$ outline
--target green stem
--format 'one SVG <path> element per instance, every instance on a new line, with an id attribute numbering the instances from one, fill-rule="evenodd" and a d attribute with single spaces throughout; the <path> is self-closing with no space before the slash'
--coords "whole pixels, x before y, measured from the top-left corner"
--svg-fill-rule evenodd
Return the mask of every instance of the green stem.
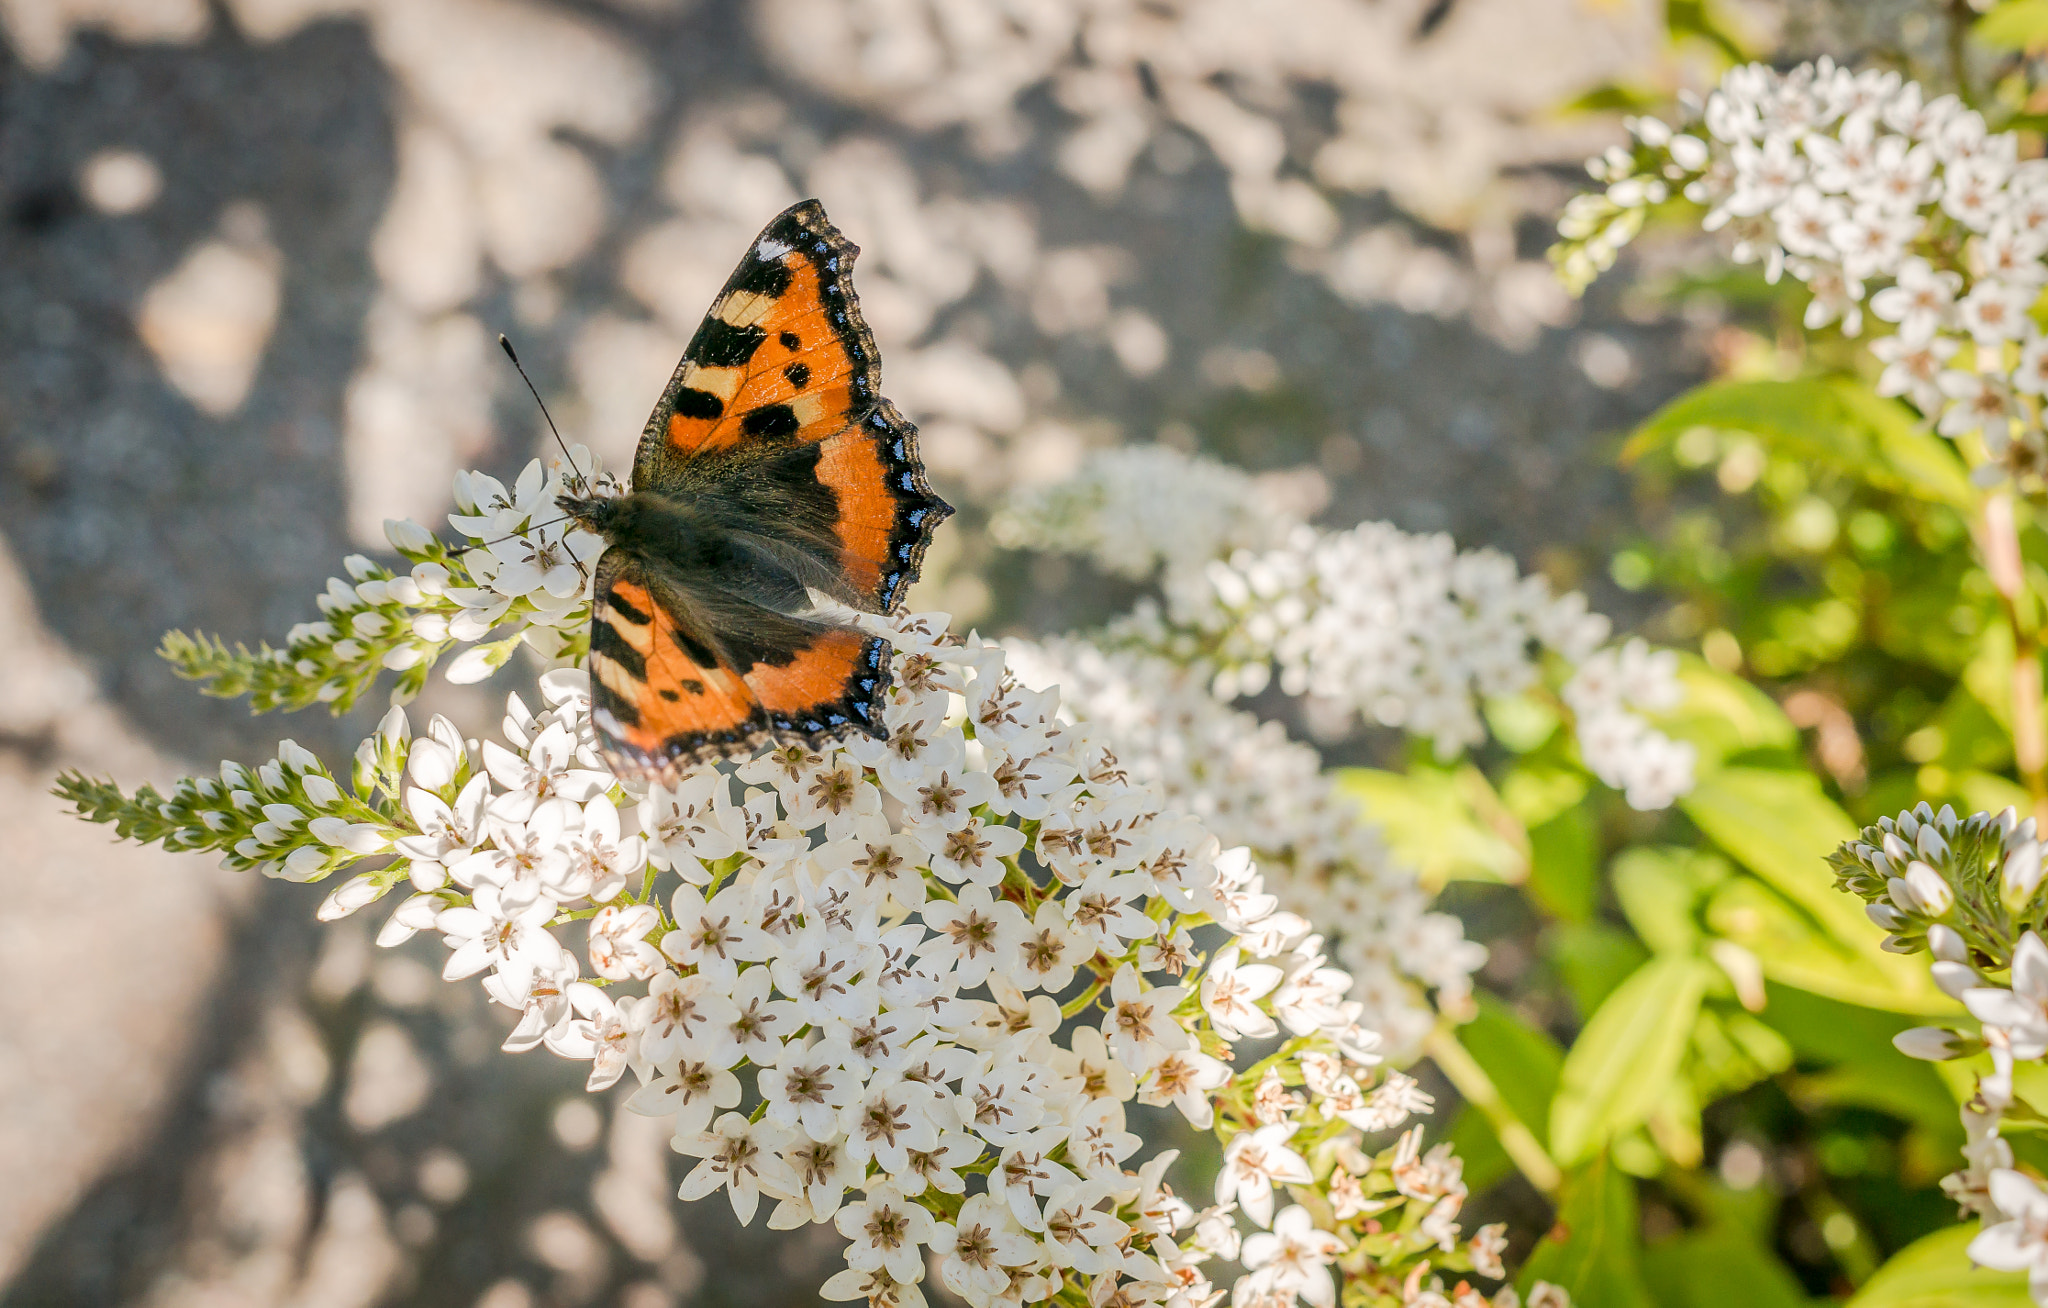
<path id="1" fill-rule="evenodd" d="M 1099 975 L 1094 983 L 1085 991 L 1067 1004 L 1061 1007 L 1062 1018 L 1071 1019 L 1086 1009 L 1105 988 L 1105 982 Z"/>
<path id="2" fill-rule="evenodd" d="M 1563 1173 L 1536 1136 L 1505 1101 L 1490 1077 L 1447 1026 L 1439 1026 L 1425 1041 L 1424 1050 L 1463 1097 L 1486 1117 L 1503 1147 L 1516 1166 L 1539 1192 L 1553 1198 L 1559 1193 Z"/>

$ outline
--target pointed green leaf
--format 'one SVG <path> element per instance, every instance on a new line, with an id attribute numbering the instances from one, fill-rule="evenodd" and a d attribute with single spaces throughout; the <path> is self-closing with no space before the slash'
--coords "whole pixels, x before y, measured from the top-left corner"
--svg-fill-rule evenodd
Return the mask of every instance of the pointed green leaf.
<path id="1" fill-rule="evenodd" d="M 1769 1250 L 1734 1229 L 1723 1227 L 1686 1234 L 1648 1247 L 1643 1253 L 1643 1271 L 1660 1308 L 1794 1308 L 1808 1308 L 1808 1300 L 1798 1281 Z"/>
<path id="2" fill-rule="evenodd" d="M 1661 409 L 1637 429 L 1624 448 L 1625 460 L 1668 445 L 1689 430 L 1702 427 L 1753 434 L 1777 454 L 1824 466 L 1879 488 L 1967 510 L 1978 499 L 1961 461 L 1945 441 L 1931 433 L 1903 404 L 1877 396 L 1858 380 L 1841 377 L 1713 382 L 1696 388 Z"/>
<path id="3" fill-rule="evenodd" d="M 1517 1281 L 1525 1297 L 1537 1281 L 1547 1281 L 1568 1291 L 1572 1303 L 1605 1308 L 1650 1308 L 1654 1301 L 1643 1281 L 1638 1216 L 1633 1180 L 1601 1156 L 1566 1181 L 1556 1227 L 1533 1251 Z"/>
<path id="4" fill-rule="evenodd" d="M 1974 25 L 1971 34 L 1978 42 L 1996 49 L 2018 51 L 2033 50 L 2048 44 L 2048 0 L 2006 0 L 1980 18 Z"/>
<path id="5" fill-rule="evenodd" d="M 1656 956 L 1627 979 L 1596 1011 L 1567 1055 L 1561 1072 L 1559 1092 L 1552 1107 L 1549 1137 L 1554 1157 L 1567 1168 L 1587 1159 L 1609 1139 L 1645 1121 L 1678 1070 L 1689 1041 L 1702 998 L 1713 974 L 1712 965 L 1691 955 Z"/>
<path id="6" fill-rule="evenodd" d="M 1964 1252 L 1977 1230 L 1974 1224 L 1948 1228 L 1926 1237 L 1900 1251 L 1881 1267 L 1849 1302 L 1848 1308 L 2030 1308 L 2026 1274 L 1998 1272 L 1972 1267 Z"/>
<path id="7" fill-rule="evenodd" d="M 1477 769 L 1468 766 L 1450 770 L 1419 767 L 1405 774 L 1366 768 L 1339 769 L 1332 774 L 1339 788 L 1359 801 L 1367 818 L 1378 826 L 1394 857 L 1416 869 L 1425 885 L 1440 886 L 1452 878 L 1518 883 L 1528 876 L 1526 836 Z"/>
<path id="8" fill-rule="evenodd" d="M 1842 842 L 1857 838 L 1857 824 L 1825 795 L 1817 779 L 1802 771 L 1733 767 L 1702 777 L 1681 804 L 1688 817 L 1717 845 L 1849 942 L 1869 938 L 1874 931 L 1854 897 L 1836 889 L 1825 860 Z"/>
<path id="9" fill-rule="evenodd" d="M 1714 933 L 1746 948 L 1758 959 L 1767 978 L 1779 984 L 1861 1007 L 1928 1015 L 1954 1014 L 1958 1006 L 1934 987 L 1924 964 L 1915 971 L 1900 967 L 1898 963 L 1915 961 L 1875 948 L 1883 933 L 1865 922 L 1871 940 L 1861 947 L 1847 943 L 1821 928 L 1810 915 L 1759 879 L 1740 876 L 1717 889 L 1708 903 L 1706 918 Z"/>

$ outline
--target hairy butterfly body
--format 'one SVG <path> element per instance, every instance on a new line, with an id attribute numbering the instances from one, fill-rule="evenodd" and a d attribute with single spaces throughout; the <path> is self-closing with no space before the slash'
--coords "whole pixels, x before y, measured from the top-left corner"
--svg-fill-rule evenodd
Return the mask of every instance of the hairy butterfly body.
<path id="1" fill-rule="evenodd" d="M 879 358 L 851 286 L 851 268 L 857 252 L 814 200 L 795 205 L 772 221 L 751 246 L 700 326 L 642 434 L 627 496 L 602 498 L 563 497 L 561 507 L 607 540 L 596 569 L 590 648 L 594 719 L 615 772 L 668 780 L 706 759 L 750 753 L 769 740 L 813 743 L 857 732 L 878 736 L 889 671 L 889 646 L 818 609 L 815 597 L 874 614 L 898 612 L 936 526 L 953 512 L 927 484 L 913 426 L 879 392 Z"/>

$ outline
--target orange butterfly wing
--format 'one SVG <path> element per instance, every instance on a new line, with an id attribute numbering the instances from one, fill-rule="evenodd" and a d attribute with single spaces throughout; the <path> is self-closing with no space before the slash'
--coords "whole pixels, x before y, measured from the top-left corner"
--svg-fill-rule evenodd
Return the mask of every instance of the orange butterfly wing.
<path id="1" fill-rule="evenodd" d="M 598 563 L 589 660 L 594 722 L 606 740 L 615 772 L 656 776 L 742 746 L 768 727 L 767 715 L 742 677 L 720 665 L 718 658 L 679 623 L 635 561 L 623 551 L 609 549 Z"/>
<path id="2" fill-rule="evenodd" d="M 778 215 L 750 248 L 698 331 L 644 431 L 634 466 L 633 490 L 724 504 L 743 521 L 753 514 L 767 534 L 788 521 L 776 506 L 800 506 L 806 526 L 790 537 L 834 572 L 835 589 L 872 613 L 895 613 L 918 572 L 933 531 L 952 511 L 926 482 L 913 426 L 879 392 L 879 360 L 850 283 L 856 247 L 834 228 L 814 200 Z M 767 739 L 817 741 L 859 731 L 879 735 L 881 698 L 888 684 L 889 646 L 879 639 L 724 600 L 693 610 L 687 579 L 677 584 L 616 548 L 599 560 L 590 663 L 597 720 L 615 768 L 663 777 L 708 758 L 749 752 Z"/>
<path id="3" fill-rule="evenodd" d="M 930 488 L 919 456 L 916 428 L 880 395 L 880 358 L 852 287 L 851 272 L 859 249 L 832 225 L 814 199 L 789 208 L 764 229 L 718 297 L 646 425 L 635 462 L 634 487 L 691 482 L 693 469 L 741 465 L 765 452 L 820 445 L 815 480 L 836 496 L 838 516 L 834 526 L 839 567 L 871 612 L 895 612 L 919 568 L 933 529 L 953 511 Z"/>

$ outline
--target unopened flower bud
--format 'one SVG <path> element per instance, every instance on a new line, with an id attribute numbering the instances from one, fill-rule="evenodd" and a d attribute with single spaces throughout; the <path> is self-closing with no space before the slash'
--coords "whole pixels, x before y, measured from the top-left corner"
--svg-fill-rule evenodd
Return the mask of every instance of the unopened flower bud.
<path id="1" fill-rule="evenodd" d="M 334 921 L 351 915 L 381 897 L 383 890 L 378 885 L 374 874 L 366 873 L 352 878 L 334 890 L 315 912 L 320 921 Z"/>
<path id="2" fill-rule="evenodd" d="M 1908 865 L 1905 879 L 1927 914 L 1934 917 L 1944 916 L 1954 905 L 1954 891 L 1937 871 L 1925 862 L 1916 861 Z M 1932 831 L 1932 827 L 1922 827 L 1923 834 Z"/>
<path id="3" fill-rule="evenodd" d="M 1953 963 L 1968 963 L 1968 948 L 1959 932 L 1945 925 L 1935 924 L 1928 929 L 1928 941 L 1931 952 L 1937 960 Z"/>
<path id="4" fill-rule="evenodd" d="M 2043 877 L 2043 858 L 2041 844 L 2035 840 L 2028 840 L 2013 850 L 2002 863 L 2001 875 L 2003 896 L 2008 906 L 2017 907 L 2032 899 Z"/>
<path id="5" fill-rule="evenodd" d="M 317 807 L 328 807 L 340 802 L 343 797 L 341 790 L 332 779 L 322 773 L 307 773 L 302 779 L 302 785 L 309 800 Z"/>
<path id="6" fill-rule="evenodd" d="M 1918 1027 L 1899 1032 L 1893 1039 L 1894 1046 L 1902 1053 L 1909 1057 L 1926 1061 L 1945 1061 L 1973 1051 L 1971 1047 L 1979 1042 L 1967 1041 L 1952 1030 L 1936 1027 Z"/>
<path id="7" fill-rule="evenodd" d="M 415 785 L 430 791 L 437 791 L 452 783 L 455 777 L 456 760 L 443 742 L 433 737 L 415 741 L 410 751 L 408 762 L 408 774 Z"/>
<path id="8" fill-rule="evenodd" d="M 423 552 L 433 545 L 434 535 L 425 527 L 408 519 L 387 519 L 384 523 L 384 533 L 392 548 L 402 554 Z"/>
<path id="9" fill-rule="evenodd" d="M 1941 960 L 1931 965 L 1931 974 L 1938 987 L 1947 995 L 1960 1001 L 1965 991 L 1978 986 L 1982 983 L 1974 970 L 1966 962 Z"/>
<path id="10" fill-rule="evenodd" d="M 303 882 L 316 879 L 327 870 L 329 856 L 324 850 L 313 846 L 304 846 L 295 850 L 284 859 L 282 876 L 288 880 Z"/>
<path id="11" fill-rule="evenodd" d="M 1948 845 L 1934 825 L 1923 825 L 1916 840 L 1916 849 L 1928 863 L 1938 863 L 1946 860 L 1949 853 Z"/>

